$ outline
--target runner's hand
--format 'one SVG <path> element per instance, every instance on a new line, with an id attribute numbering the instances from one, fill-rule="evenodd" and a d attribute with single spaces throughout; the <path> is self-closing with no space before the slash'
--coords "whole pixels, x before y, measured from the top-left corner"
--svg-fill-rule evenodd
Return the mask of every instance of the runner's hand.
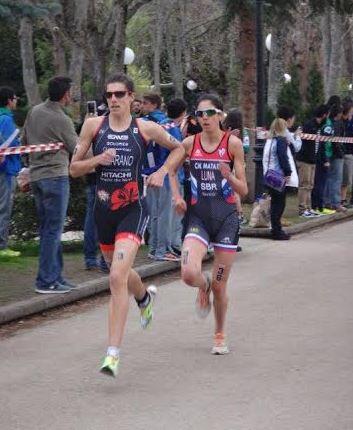
<path id="1" fill-rule="evenodd" d="M 228 180 L 231 174 L 231 170 L 228 163 L 220 162 L 219 165 L 219 169 L 223 177 Z"/>
<path id="2" fill-rule="evenodd" d="M 155 187 L 160 188 L 163 186 L 164 182 L 164 178 L 167 172 L 163 165 L 162 167 L 152 174 L 147 178 L 147 186 Z"/>
<path id="3" fill-rule="evenodd" d="M 107 166 L 111 165 L 115 158 L 116 154 L 116 153 L 115 149 L 111 148 L 109 148 L 99 155 L 99 164 L 106 166 Z"/>
<path id="4" fill-rule="evenodd" d="M 187 209 L 187 207 L 185 200 L 181 197 L 177 197 L 179 198 L 173 199 L 173 201 L 174 207 L 177 214 L 183 216 Z"/>

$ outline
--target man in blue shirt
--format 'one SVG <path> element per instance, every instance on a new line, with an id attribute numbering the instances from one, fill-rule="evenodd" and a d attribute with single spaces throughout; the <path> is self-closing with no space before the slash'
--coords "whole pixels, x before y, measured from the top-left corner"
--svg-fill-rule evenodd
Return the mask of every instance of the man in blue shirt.
<path id="1" fill-rule="evenodd" d="M 16 177 L 21 168 L 21 161 L 19 155 L 8 155 L 10 156 L 0 157 L 0 256 L 13 257 L 17 257 L 21 254 L 8 248 L 8 243 L 9 227 L 15 189 L 16 187 Z M 16 109 L 17 103 L 17 97 L 13 89 L 9 87 L 0 87 L 0 149 L 5 149 L 11 147 L 15 147 L 20 145 L 20 141 L 18 137 L 19 133 L 14 120 L 12 111 Z"/>

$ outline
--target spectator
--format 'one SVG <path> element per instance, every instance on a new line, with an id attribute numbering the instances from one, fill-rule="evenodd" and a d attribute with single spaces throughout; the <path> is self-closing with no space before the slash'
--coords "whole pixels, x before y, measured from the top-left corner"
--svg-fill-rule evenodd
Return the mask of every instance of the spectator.
<path id="1" fill-rule="evenodd" d="M 316 212 L 312 212 L 311 193 L 314 186 L 315 172 L 316 163 L 319 149 L 323 150 L 324 148 L 320 141 L 302 140 L 302 146 L 300 150 L 297 154 L 297 161 L 299 180 L 299 189 L 298 193 L 299 207 L 299 215 L 305 217 L 312 217 L 317 216 Z M 321 105 L 315 109 L 314 117 L 305 124 L 303 128 L 303 133 L 316 134 L 320 135 L 320 129 L 328 114 L 328 109 L 326 105 Z"/>
<path id="2" fill-rule="evenodd" d="M 131 114 L 133 118 L 137 118 L 141 116 L 142 110 L 141 111 L 142 106 L 142 102 L 140 99 L 136 98 L 135 98 L 131 104 Z"/>
<path id="3" fill-rule="evenodd" d="M 34 194 L 39 222 L 40 247 L 39 266 L 36 282 L 36 292 L 45 294 L 70 292 L 74 286 L 65 280 L 62 276 L 63 263 L 62 256 L 61 238 L 69 200 L 69 179 L 68 175 L 69 153 L 73 153 L 77 140 L 77 136 L 71 119 L 64 113 L 63 108 L 71 103 L 70 89 L 71 83 L 70 78 L 60 76 L 51 79 L 48 84 L 49 99 L 31 109 L 28 114 L 25 122 L 23 140 L 26 145 L 46 144 L 52 142 L 64 142 L 64 148 L 55 152 L 32 153 L 29 158 L 31 186 Z"/>
<path id="4" fill-rule="evenodd" d="M 330 160 L 330 164 L 328 172 L 324 200 L 325 207 L 340 212 L 344 212 L 347 210 L 341 203 L 341 190 L 343 175 L 344 150 L 343 143 L 339 142 L 334 142 L 332 145 L 332 154 Z M 329 117 L 333 124 L 334 136 L 344 136 L 344 129 L 342 119 L 342 107 L 337 105 L 332 105 L 330 111 Z"/>
<path id="5" fill-rule="evenodd" d="M 328 208 L 324 207 L 324 194 L 327 182 L 328 172 L 330 165 L 330 160 L 332 156 L 332 145 L 331 141 L 327 141 L 320 144 L 316 162 L 315 174 L 314 187 L 312 191 L 312 200 L 313 214 L 317 213 L 321 215 L 329 215 L 336 212 Z M 320 134 L 327 136 L 333 136 L 334 134 L 333 121 L 328 117 L 324 122 Z"/>
<path id="6" fill-rule="evenodd" d="M 345 143 L 344 146 L 344 155 L 343 176 L 341 192 L 341 204 L 347 208 L 353 208 L 353 194 L 352 190 L 353 176 L 353 143 Z M 353 101 L 346 101 L 343 106 L 343 116 L 342 116 L 344 124 L 344 135 L 348 137 L 353 137 Z M 347 191 L 350 186 L 351 190 L 350 202 L 347 201 Z"/>
<path id="7" fill-rule="evenodd" d="M 300 136 L 301 129 L 298 129 L 296 133 L 292 133 L 290 130 L 293 128 L 295 121 L 295 114 L 294 110 L 290 107 L 284 106 L 279 106 L 277 113 L 277 117 L 285 120 L 287 125 L 286 137 L 293 155 L 293 158 L 297 152 L 299 152 L 302 146 L 302 142 Z"/>
<path id="8" fill-rule="evenodd" d="M 237 137 L 242 141 L 243 145 L 244 152 L 245 154 L 249 148 L 244 147 L 243 137 L 244 133 L 243 126 L 243 120 L 241 112 L 236 109 L 230 109 L 225 118 L 222 125 L 224 130 L 229 132 Z M 243 214 L 243 212 L 240 195 L 236 194 L 236 202 L 239 219 L 239 225 L 246 225 L 247 221 Z M 241 251 L 241 248 L 238 244 L 237 252 Z"/>
<path id="9" fill-rule="evenodd" d="M 168 118 L 160 124 L 174 137 L 181 142 L 183 138 L 181 130 L 181 125 L 186 115 L 187 105 L 183 99 L 173 99 L 166 105 Z M 168 244 L 168 250 L 180 257 L 181 254 L 182 236 L 183 227 L 182 226 L 182 218 L 176 211 L 171 208 L 170 215 L 170 232 Z M 185 176 L 183 166 L 178 171 L 178 179 L 180 187 L 180 192 L 183 196 L 183 191 Z"/>
<path id="10" fill-rule="evenodd" d="M 21 166 L 20 155 L 13 155 L 5 157 L 0 157 L 0 256 L 11 257 L 18 257 L 21 253 L 8 248 L 8 243 L 9 227 L 13 202 L 14 194 L 16 186 L 16 177 L 20 170 Z M 15 147 L 20 145 L 20 141 L 18 137 L 19 132 L 14 121 L 12 111 L 16 109 L 17 103 L 17 97 L 13 89 L 9 87 L 0 87 L 0 148 L 4 149 L 8 147 Z"/>
<path id="11" fill-rule="evenodd" d="M 286 179 L 286 186 L 291 186 L 296 187 L 298 184 L 298 178 L 295 170 L 292 171 L 291 165 L 294 166 L 294 161 L 290 162 L 292 156 L 287 138 L 287 122 L 283 119 L 277 118 L 271 123 L 270 133 L 270 137 L 266 142 L 263 157 L 263 173 L 266 174 L 268 169 L 271 169 L 282 173 L 282 174 Z M 274 240 L 286 240 L 291 239 L 289 235 L 282 230 L 281 218 L 285 209 L 286 199 L 286 187 L 284 187 L 283 191 L 279 191 L 269 187 L 269 193 L 271 197 L 271 235 Z"/>
<path id="12" fill-rule="evenodd" d="M 147 202 L 150 214 L 149 237 L 149 257 L 156 260 L 174 261 L 178 260 L 178 256 L 168 250 L 169 244 L 169 238 L 170 230 L 165 226 L 169 226 L 171 201 L 171 191 L 168 178 L 167 176 L 164 181 L 164 186 L 160 188 L 150 187 L 147 190 Z M 142 110 L 145 115 L 143 118 L 157 123 L 161 123 L 167 120 L 167 116 L 160 110 L 162 101 L 161 97 L 157 94 L 153 93 L 143 95 Z M 149 142 L 147 149 L 147 156 L 146 165 L 143 172 L 144 175 L 148 176 L 157 171 L 163 164 L 169 155 L 169 151 L 154 142 Z"/>

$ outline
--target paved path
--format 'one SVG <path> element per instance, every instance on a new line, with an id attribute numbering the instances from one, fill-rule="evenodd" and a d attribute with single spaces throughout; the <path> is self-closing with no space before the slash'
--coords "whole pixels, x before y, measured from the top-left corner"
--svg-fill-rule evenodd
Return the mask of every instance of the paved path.
<path id="1" fill-rule="evenodd" d="M 0 341 L 0 428 L 6 430 L 104 430 L 108 429 L 145 430 L 353 430 L 353 284 L 352 280 L 353 242 L 353 222 L 349 221 L 317 232 L 296 237 L 289 242 L 278 242 L 250 239 L 241 241 L 246 251 L 239 255 L 232 274 L 230 297 L 229 338 L 232 353 L 223 357 L 210 356 L 212 320 L 198 321 L 193 314 L 194 292 L 175 280 L 161 287 L 156 309 L 158 314 L 150 331 L 143 332 L 139 329 L 137 309 L 131 308 L 123 351 L 121 373 L 115 381 L 97 373 L 97 363 L 105 347 L 106 307 L 102 305 L 71 317 L 59 319 L 18 333 L 14 336 Z"/>

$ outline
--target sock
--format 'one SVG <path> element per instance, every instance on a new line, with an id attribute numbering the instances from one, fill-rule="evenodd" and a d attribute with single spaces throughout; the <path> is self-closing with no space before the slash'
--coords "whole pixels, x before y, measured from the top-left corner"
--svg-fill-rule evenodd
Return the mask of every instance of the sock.
<path id="1" fill-rule="evenodd" d="M 137 300 L 139 299 L 135 298 L 137 304 L 139 308 L 145 308 L 150 302 L 150 295 L 148 291 L 146 290 L 145 294 L 141 300 Z"/>
<path id="2" fill-rule="evenodd" d="M 119 357 L 120 349 L 117 347 L 113 346 L 109 346 L 107 350 L 107 355 L 115 357 Z"/>

